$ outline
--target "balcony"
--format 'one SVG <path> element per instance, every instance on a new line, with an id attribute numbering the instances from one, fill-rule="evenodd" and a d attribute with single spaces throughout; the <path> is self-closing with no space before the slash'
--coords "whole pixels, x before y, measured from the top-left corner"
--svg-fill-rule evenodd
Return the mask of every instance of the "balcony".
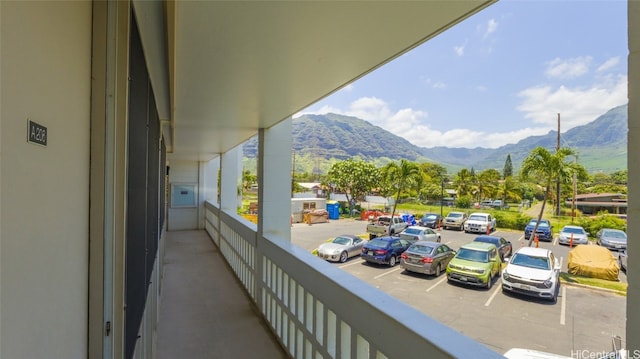
<path id="1" fill-rule="evenodd" d="M 500 358 L 500 355 L 392 297 L 347 274 L 286 241 L 278 238 L 259 238 L 255 225 L 239 217 L 231 216 L 207 202 L 206 207 L 206 231 L 171 232 L 167 234 L 158 336 L 158 358 L 189 357 L 237 357 L 352 358 L 388 358 L 411 357 L 447 358 L 469 357 L 480 358 Z M 393 309 L 382 312 L 381 307 Z"/>

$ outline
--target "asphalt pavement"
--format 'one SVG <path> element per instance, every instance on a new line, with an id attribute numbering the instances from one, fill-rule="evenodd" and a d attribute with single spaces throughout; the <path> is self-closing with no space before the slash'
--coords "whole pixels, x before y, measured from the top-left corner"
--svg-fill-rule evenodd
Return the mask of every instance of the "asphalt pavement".
<path id="1" fill-rule="evenodd" d="M 499 278 L 490 290 L 462 286 L 448 283 L 444 274 L 439 277 L 427 276 L 405 272 L 400 266 L 392 267 L 368 264 L 357 256 L 344 263 L 333 263 L 346 272 L 394 296 L 430 316 L 501 353 L 515 347 L 532 349 L 564 355 L 570 357 L 579 351 L 583 353 L 593 353 L 611 350 L 612 335 L 621 335 L 624 339 L 626 316 L 626 297 L 605 291 L 567 285 L 561 285 L 557 303 L 512 294 L 502 293 Z M 340 234 L 364 235 L 367 221 L 348 219 L 341 219 L 311 225 L 300 223 L 292 225 L 292 242 L 310 252 L 323 242 Z M 442 242 L 455 249 L 472 240 L 476 235 L 452 230 L 441 230 Z M 493 235 L 499 235 L 512 242 L 514 250 L 527 244 L 521 232 L 497 230 Z M 540 247 L 551 248 L 562 261 L 564 271 L 568 270 L 566 265 L 569 248 L 554 242 L 540 242 Z"/>

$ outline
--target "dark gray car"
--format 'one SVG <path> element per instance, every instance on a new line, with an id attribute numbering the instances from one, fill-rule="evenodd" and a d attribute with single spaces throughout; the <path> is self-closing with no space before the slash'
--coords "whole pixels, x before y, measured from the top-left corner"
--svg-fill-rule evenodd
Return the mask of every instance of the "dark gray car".
<path id="1" fill-rule="evenodd" d="M 454 257 L 456 252 L 445 244 L 428 241 L 417 241 L 408 248 L 401 256 L 401 265 L 405 270 L 413 272 L 439 276 L 441 272 L 445 271 L 450 260 Z"/>

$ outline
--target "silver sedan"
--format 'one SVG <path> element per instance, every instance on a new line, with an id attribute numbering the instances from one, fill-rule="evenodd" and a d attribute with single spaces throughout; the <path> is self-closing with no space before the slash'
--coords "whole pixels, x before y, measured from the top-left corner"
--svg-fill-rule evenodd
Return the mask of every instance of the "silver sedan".
<path id="1" fill-rule="evenodd" d="M 346 262 L 349 258 L 360 255 L 363 245 L 367 242 L 363 239 L 353 235 L 344 234 L 338 236 L 319 246 L 317 250 L 317 255 L 321 258 L 331 261 Z"/>
<path id="2" fill-rule="evenodd" d="M 589 244 L 588 235 L 584 228 L 580 226 L 567 225 L 562 228 L 559 234 L 558 239 L 559 244 L 571 245 L 584 244 Z"/>
<path id="3" fill-rule="evenodd" d="M 441 235 L 432 229 L 430 228 L 419 226 L 411 226 L 404 229 L 399 235 L 400 238 L 407 240 L 412 243 L 419 240 L 437 242 L 441 242 Z"/>
<path id="4" fill-rule="evenodd" d="M 618 251 L 626 249 L 627 245 L 627 235 L 624 231 L 616 229 L 604 228 L 597 232 L 596 236 L 597 240 L 597 244 L 612 250 L 618 250 Z"/>

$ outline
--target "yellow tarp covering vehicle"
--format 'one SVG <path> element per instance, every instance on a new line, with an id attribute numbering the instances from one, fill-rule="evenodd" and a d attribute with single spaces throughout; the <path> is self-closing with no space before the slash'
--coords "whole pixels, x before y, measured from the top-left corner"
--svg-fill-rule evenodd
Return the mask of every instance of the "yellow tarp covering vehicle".
<path id="1" fill-rule="evenodd" d="M 571 274 L 586 277 L 617 281 L 619 272 L 619 266 L 616 257 L 606 248 L 595 245 L 579 245 L 570 251 L 568 255 L 568 272 Z"/>

